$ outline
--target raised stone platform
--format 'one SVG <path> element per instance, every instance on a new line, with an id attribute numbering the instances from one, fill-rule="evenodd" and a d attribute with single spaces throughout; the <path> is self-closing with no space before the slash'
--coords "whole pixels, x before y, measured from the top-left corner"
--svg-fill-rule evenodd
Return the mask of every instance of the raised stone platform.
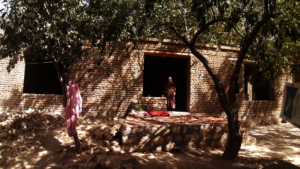
<path id="1" fill-rule="evenodd" d="M 210 115 L 203 113 L 174 112 L 176 111 L 170 113 L 170 117 L 148 117 L 142 118 L 130 116 L 126 117 L 122 130 L 122 149 L 127 152 L 131 152 L 138 151 L 142 152 L 147 151 L 169 151 L 177 146 L 186 145 L 190 148 L 200 148 L 204 149 L 215 148 L 224 148 L 227 140 L 228 131 L 227 120 L 210 116 Z"/>

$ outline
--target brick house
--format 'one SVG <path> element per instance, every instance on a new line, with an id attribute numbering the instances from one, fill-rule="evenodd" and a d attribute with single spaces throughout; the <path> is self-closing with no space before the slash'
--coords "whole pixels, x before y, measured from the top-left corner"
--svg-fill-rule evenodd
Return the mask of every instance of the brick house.
<path id="1" fill-rule="evenodd" d="M 196 57 L 189 53 L 189 49 L 181 42 L 169 40 L 165 40 L 161 43 L 156 39 L 149 39 L 140 43 L 138 50 L 131 51 L 129 57 L 125 57 L 125 52 L 121 51 L 115 52 L 106 62 L 102 67 L 95 66 L 95 70 L 85 75 L 79 85 L 83 100 L 83 114 L 88 116 L 93 119 L 102 118 L 112 119 L 115 117 L 123 116 L 127 108 L 131 102 L 137 102 L 148 106 L 148 109 L 157 109 L 166 110 L 166 98 L 161 97 L 163 86 L 166 81 L 168 76 L 172 76 L 177 89 L 176 103 L 178 111 L 186 111 L 195 113 L 202 112 L 217 116 L 225 116 L 224 112 L 221 107 L 213 82 L 202 64 Z M 61 102 L 62 96 L 59 90 L 49 91 L 52 87 L 57 86 L 58 81 L 57 77 L 50 77 L 52 72 L 49 75 L 38 68 L 34 68 L 33 64 L 23 61 L 19 61 L 13 70 L 9 73 L 5 70 L 10 59 L 2 59 L 0 62 L 0 111 L 17 111 L 30 109 L 47 110 L 54 113 L 65 112 Z M 287 74 L 283 74 L 279 79 L 280 85 L 273 88 L 267 86 L 264 90 L 259 90 L 254 94 L 254 89 L 250 83 L 245 83 L 244 78 L 247 74 L 247 69 L 251 62 L 244 62 L 245 66 L 241 69 L 239 82 L 240 88 L 237 98 L 240 112 L 246 126 L 274 123 L 278 120 L 281 109 L 284 83 L 293 81 Z M 228 90 L 229 86 L 229 80 L 233 67 L 234 62 L 237 56 L 238 48 L 227 47 L 223 46 L 218 52 L 215 47 L 202 44 L 196 44 L 199 51 L 206 56 Z M 91 60 L 80 60 L 73 67 L 70 78 L 72 80 L 78 79 L 87 68 L 86 63 Z M 46 83 L 51 87 L 39 83 L 41 75 L 51 81 Z M 101 55 L 95 50 L 91 50 L 92 56 Z M 109 70 L 111 72 L 108 77 L 103 69 Z M 257 92 L 263 92 L 264 97 L 259 97 Z M 34 73 L 40 73 L 39 77 Z"/>

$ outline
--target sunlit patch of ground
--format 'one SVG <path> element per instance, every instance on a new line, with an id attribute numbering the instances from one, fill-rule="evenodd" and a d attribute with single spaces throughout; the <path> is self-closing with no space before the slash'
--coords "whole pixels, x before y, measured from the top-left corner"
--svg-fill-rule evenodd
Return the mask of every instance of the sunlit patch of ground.
<path id="1" fill-rule="evenodd" d="M 300 129 L 296 127 L 289 123 L 283 123 L 278 125 L 262 126 L 257 127 L 253 129 L 249 129 L 249 135 L 255 137 L 257 141 L 256 146 L 243 146 L 239 154 L 246 157 L 254 157 L 258 156 L 263 157 L 270 157 L 281 158 L 292 163 L 300 167 Z"/>

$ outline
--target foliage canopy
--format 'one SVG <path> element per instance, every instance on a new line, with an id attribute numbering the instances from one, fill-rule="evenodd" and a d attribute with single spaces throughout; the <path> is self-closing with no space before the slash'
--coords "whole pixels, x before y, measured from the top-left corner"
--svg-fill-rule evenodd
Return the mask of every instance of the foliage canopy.
<path id="1" fill-rule="evenodd" d="M 240 148 L 242 137 L 239 131 L 238 112 L 235 92 L 237 87 L 238 75 L 246 58 L 257 62 L 255 72 L 261 72 L 265 78 L 273 79 L 286 68 L 291 67 L 291 71 L 299 71 L 300 23 L 300 2 L 293 0 L 288 1 L 282 0 L 120 0 L 3 0 L 9 9 L 2 11 L 2 16 L 0 20 L 0 26 L 5 31 L 1 41 L 2 47 L 0 51 L 1 57 L 14 57 L 21 52 L 25 59 L 38 60 L 53 59 L 56 64 L 58 75 L 58 64 L 63 64 L 62 75 L 59 75 L 63 89 L 65 90 L 68 83 L 68 77 L 72 66 L 78 58 L 84 59 L 88 54 L 88 50 L 93 47 L 97 47 L 100 51 L 109 54 L 95 59 L 98 65 L 117 48 L 121 47 L 127 50 L 133 50 L 137 45 L 127 46 L 127 40 L 133 40 L 137 42 L 142 38 L 155 37 L 161 40 L 165 38 L 176 39 L 184 42 L 194 56 L 200 60 L 214 82 L 221 105 L 228 117 L 229 139 L 226 149 L 223 155 L 225 158 L 232 159 L 236 157 Z M 197 42 L 220 46 L 221 45 L 235 46 L 240 48 L 230 80 L 230 87 L 227 93 L 216 72 L 209 62 L 194 46 Z M 11 65 L 15 63 L 13 58 Z M 86 41 L 91 42 L 88 46 Z"/>

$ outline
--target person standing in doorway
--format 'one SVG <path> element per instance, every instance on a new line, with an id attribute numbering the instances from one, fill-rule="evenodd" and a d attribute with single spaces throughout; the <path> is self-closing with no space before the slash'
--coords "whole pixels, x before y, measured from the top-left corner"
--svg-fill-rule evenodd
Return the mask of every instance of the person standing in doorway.
<path id="1" fill-rule="evenodd" d="M 174 110 L 176 106 L 175 102 L 176 88 L 174 82 L 172 81 L 172 77 L 168 77 L 168 81 L 165 83 L 163 91 L 163 96 L 166 97 L 167 97 L 167 110 L 170 111 Z"/>

